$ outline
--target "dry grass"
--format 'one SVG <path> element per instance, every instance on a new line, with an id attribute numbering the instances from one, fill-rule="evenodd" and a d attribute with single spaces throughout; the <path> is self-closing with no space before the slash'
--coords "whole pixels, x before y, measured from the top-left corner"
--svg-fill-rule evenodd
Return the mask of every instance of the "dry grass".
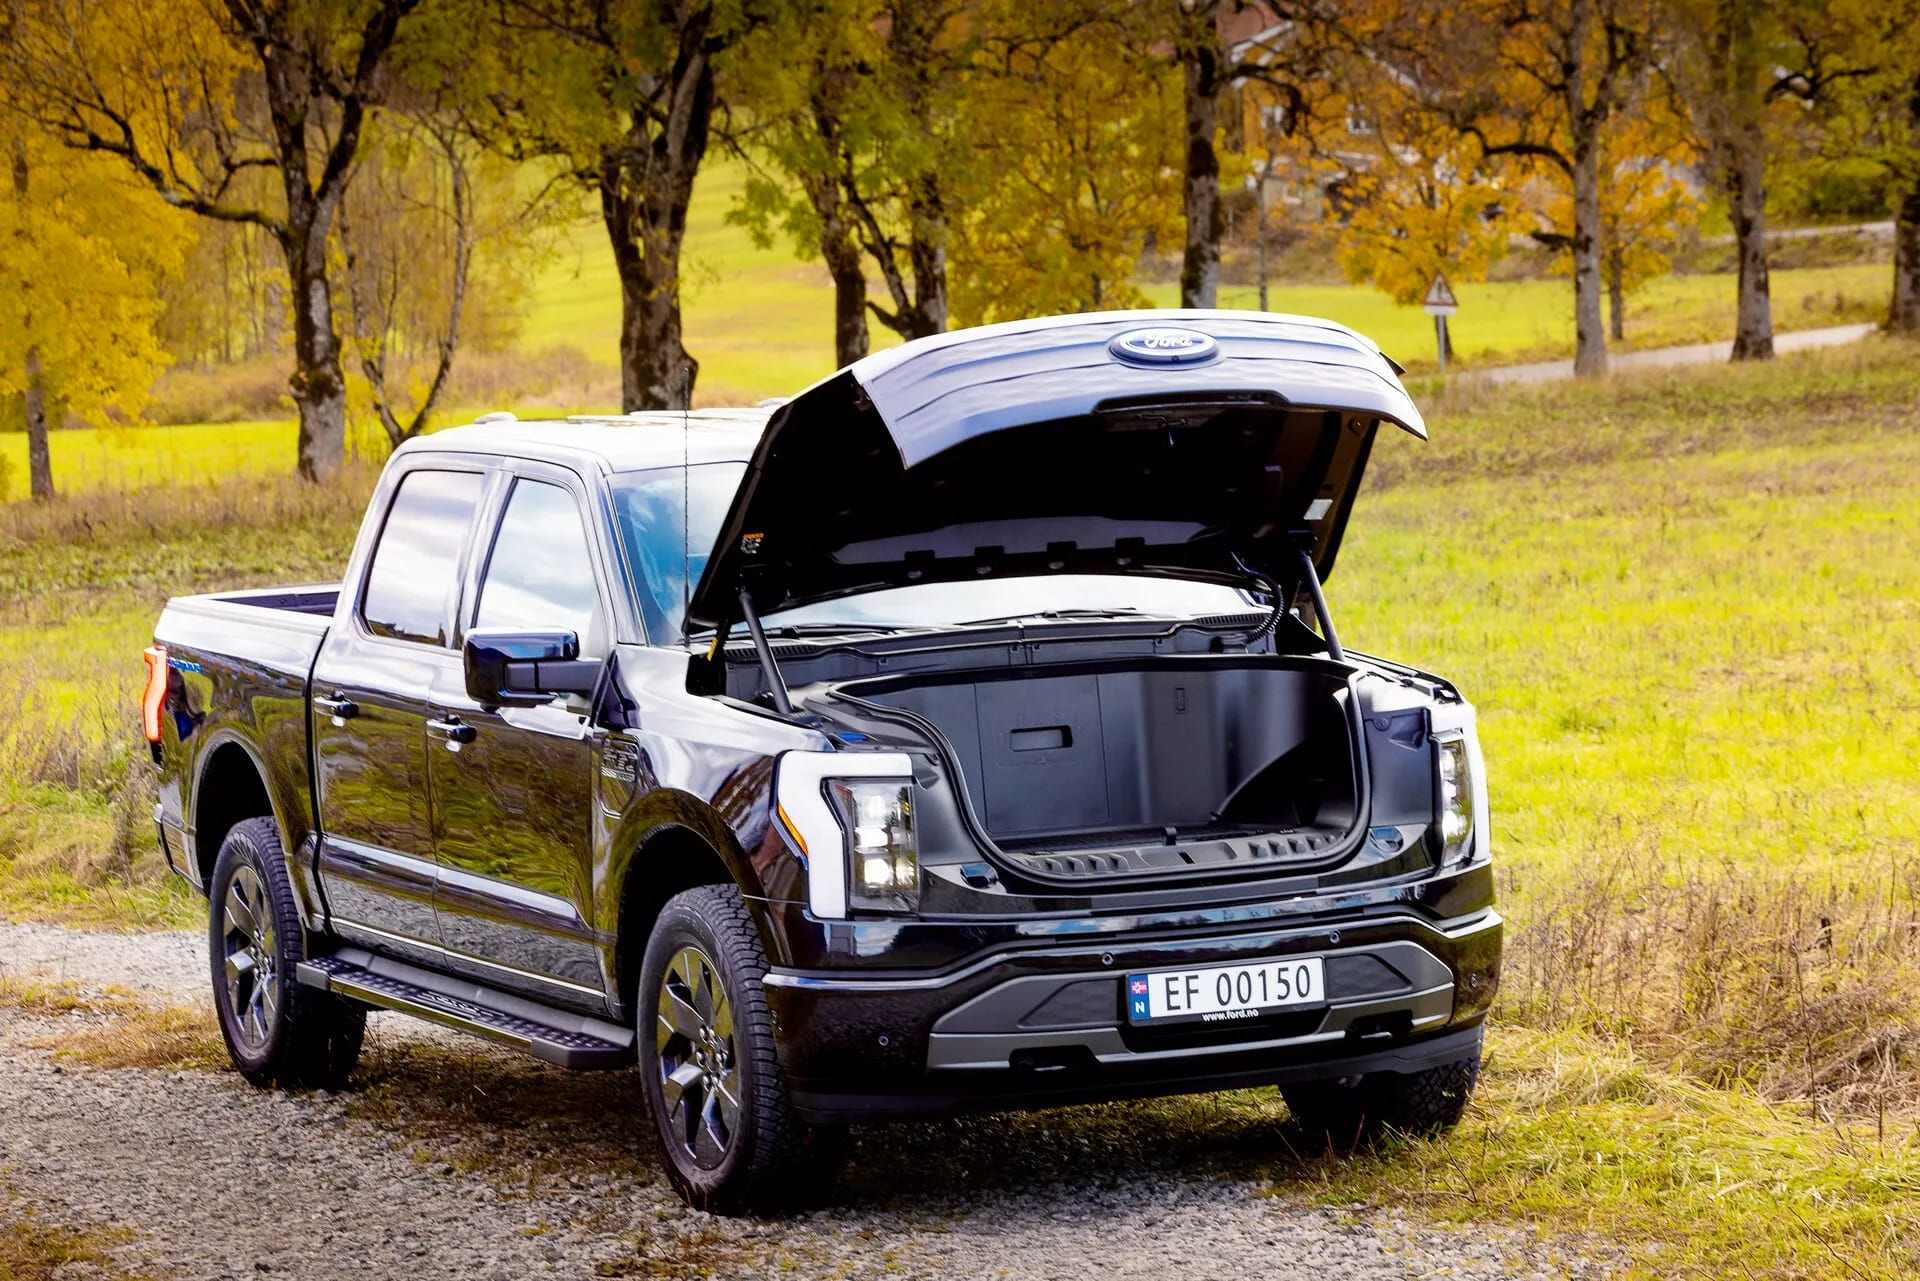
<path id="1" fill-rule="evenodd" d="M 1644 854 L 1534 892 L 1503 976 L 1502 1019 L 1541 1031 L 1570 1030 L 1607 1039 L 1670 1071 L 1714 1087 L 1746 1089 L 1771 1104 L 1808 1104 L 1823 1117 L 1913 1118 L 1920 1108 L 1920 884 L 1910 863 L 1849 876 L 1733 866 L 1682 876 Z"/>
<path id="2" fill-rule="evenodd" d="M 47 1223 L 39 1218 L 0 1204 L 0 1277 L 8 1281 L 138 1281 L 149 1274 L 129 1272 L 114 1257 L 111 1250 L 131 1239 L 130 1232 L 98 1228 L 80 1229 Z"/>
<path id="3" fill-rule="evenodd" d="M 475 408 L 510 408 L 526 417 L 530 411 L 569 413 L 618 409 L 621 389 L 618 368 L 593 361 L 576 346 L 565 344 L 536 351 L 461 351 L 429 425 L 430 429 L 460 421 Z M 287 390 L 291 366 L 275 358 L 209 367 L 180 367 L 167 371 L 156 383 L 146 411 L 149 420 L 162 425 L 223 424 L 293 418 L 294 412 Z"/>
<path id="4" fill-rule="evenodd" d="M 114 985 L 103 988 L 90 988 L 70 981 L 14 977 L 0 974 L 0 1008 L 11 1008 L 26 1014 L 47 1017 L 59 1017 L 71 1014 L 86 1014 L 102 1016 L 121 1016 L 135 1012 L 143 1008 L 137 995 L 128 989 Z"/>
<path id="5" fill-rule="evenodd" d="M 28 1047 L 51 1051 L 58 1061 L 109 1069 L 121 1068 L 225 1070 L 231 1065 L 212 1010 L 203 1006 L 154 1006 L 124 987 L 93 988 L 65 981 L 0 976 L 0 1009 L 12 1009 L 26 1015 L 60 1020 L 58 1033 L 31 1040 Z"/>
<path id="6" fill-rule="evenodd" d="M 65 1031 L 33 1043 L 34 1047 L 52 1051 L 56 1060 L 104 1069 L 128 1069 L 225 1071 L 231 1065 L 212 1010 L 204 1007 L 164 1006 L 138 1009 L 114 1015 L 104 1023 Z"/>
<path id="7" fill-rule="evenodd" d="M 0 914 L 30 915 L 69 924 L 140 928 L 193 924 L 201 910 L 190 894 L 167 877 L 152 829 L 152 771 L 138 728 L 138 695 L 145 674 L 139 658 L 166 598 L 174 594 L 339 575 L 376 474 L 371 468 L 354 468 L 326 487 L 307 486 L 290 477 L 252 478 L 207 486 L 152 489 L 0 506 L 0 700 L 10 713 L 0 724 Z"/>

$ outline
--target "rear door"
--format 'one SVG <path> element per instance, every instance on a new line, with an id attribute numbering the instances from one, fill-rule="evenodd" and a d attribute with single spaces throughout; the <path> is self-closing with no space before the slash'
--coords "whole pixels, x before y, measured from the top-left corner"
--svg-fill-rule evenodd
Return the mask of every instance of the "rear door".
<path id="1" fill-rule="evenodd" d="M 318 861 L 332 925 L 343 935 L 383 949 L 437 960 L 440 940 L 432 901 L 436 872 L 428 796 L 426 724 L 430 684 L 451 651 L 459 586 L 487 479 L 483 466 L 423 461 L 397 472 L 376 542 L 358 580 L 343 584 L 343 605 L 315 664 L 311 683 L 314 756 L 322 838 Z"/>
<path id="2" fill-rule="evenodd" d="M 596 750 L 604 735 L 593 729 L 587 700 L 574 694 L 531 707 L 484 707 L 467 695 L 462 663 L 450 660 L 437 669 L 430 694 L 428 765 L 438 876 L 439 929 L 451 963 L 473 977 L 545 999 L 599 1005 L 607 989 L 599 940 L 593 928 L 593 820 L 596 804 Z M 582 658 L 605 658 L 611 644 L 610 609 L 589 530 L 587 494 L 577 476 L 557 466 L 517 463 L 476 550 L 471 604 L 462 611 L 464 628 L 564 630 L 577 634 Z"/>

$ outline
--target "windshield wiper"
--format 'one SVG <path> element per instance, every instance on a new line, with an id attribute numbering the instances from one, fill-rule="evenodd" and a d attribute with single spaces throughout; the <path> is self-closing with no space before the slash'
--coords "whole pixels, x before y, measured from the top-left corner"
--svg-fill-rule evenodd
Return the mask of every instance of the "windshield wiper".
<path id="1" fill-rule="evenodd" d="M 1130 617 L 1141 616 L 1142 612 L 1138 608 L 1121 606 L 1106 608 L 1075 608 L 1040 610 L 970 620 L 954 625 L 961 626 L 980 626 L 1034 619 L 1053 621 Z"/>

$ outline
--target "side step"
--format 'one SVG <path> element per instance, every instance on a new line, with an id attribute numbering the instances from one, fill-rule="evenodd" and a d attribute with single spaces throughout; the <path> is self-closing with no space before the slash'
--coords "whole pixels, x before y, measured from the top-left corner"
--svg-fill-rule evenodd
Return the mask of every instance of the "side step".
<path id="1" fill-rule="evenodd" d="M 558 1009 L 466 980 L 407 964 L 357 948 L 343 947 L 333 953 L 301 962 L 296 970 L 299 983 L 381 1008 L 394 1010 L 521 1049 L 542 1060 L 572 1069 L 609 1069 L 627 1066 L 635 1061 L 634 1030 Z"/>

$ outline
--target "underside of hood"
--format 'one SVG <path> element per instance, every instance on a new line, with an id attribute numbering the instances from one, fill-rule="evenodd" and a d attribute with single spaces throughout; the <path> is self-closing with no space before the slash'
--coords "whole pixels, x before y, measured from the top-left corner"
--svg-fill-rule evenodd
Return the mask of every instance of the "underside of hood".
<path id="1" fill-rule="evenodd" d="M 1322 577 L 1330 571 L 1374 436 L 1383 420 L 1424 438 L 1425 425 L 1387 360 L 1366 339 L 1328 321 L 1231 311 L 1151 311 L 1076 315 L 957 331 L 876 353 L 808 389 L 773 413 L 691 601 L 689 623 L 714 626 L 737 617 L 743 587 L 762 613 L 886 587 L 997 576 L 1076 572 L 1166 575 L 1250 586 L 1290 581 L 1300 548 L 1310 550 Z"/>

